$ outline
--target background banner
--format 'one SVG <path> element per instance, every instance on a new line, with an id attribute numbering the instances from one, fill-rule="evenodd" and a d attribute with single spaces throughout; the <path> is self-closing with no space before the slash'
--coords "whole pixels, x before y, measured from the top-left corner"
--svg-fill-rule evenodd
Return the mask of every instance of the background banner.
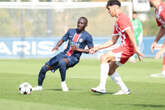
<path id="1" fill-rule="evenodd" d="M 58 51 L 51 52 L 51 50 L 61 38 L 62 37 L 57 37 L 37 38 L 39 37 L 21 38 L 16 37 L 14 38 L 0 38 L 0 58 L 48 58 L 53 56 L 62 51 L 66 48 L 67 44 L 67 42 L 62 45 L 59 49 Z M 148 57 L 153 57 L 155 54 L 161 47 L 164 40 L 165 39 L 161 39 L 159 42 L 158 46 L 154 52 L 154 53 L 151 52 L 150 47 L 155 37 L 144 37 L 143 42 L 143 43 L 141 46 L 141 50 L 147 58 Z M 95 37 L 93 38 L 94 42 L 95 47 L 96 46 L 102 44 L 110 39 L 110 37 Z M 98 58 L 100 55 L 113 48 L 114 47 L 106 49 L 100 51 L 93 55 L 85 54 L 82 55 L 83 58 Z M 115 46 L 118 46 L 120 42 L 120 38 L 118 42 Z"/>

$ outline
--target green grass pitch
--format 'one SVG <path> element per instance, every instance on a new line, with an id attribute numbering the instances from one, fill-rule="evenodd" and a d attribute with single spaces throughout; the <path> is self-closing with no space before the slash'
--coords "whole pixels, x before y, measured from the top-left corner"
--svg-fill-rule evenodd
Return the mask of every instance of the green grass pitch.
<path id="1" fill-rule="evenodd" d="M 48 72 L 43 86 L 44 90 L 40 92 L 34 92 L 30 95 L 22 95 L 18 93 L 18 86 L 23 82 L 29 82 L 34 87 L 37 83 L 37 78 L 40 68 L 48 59 L 39 59 L 9 60 L 1 59 L 0 62 L 0 110 L 165 110 L 165 78 L 151 78 L 150 75 L 154 73 L 160 73 L 161 69 L 162 60 L 156 60 L 147 58 L 142 62 L 138 62 L 134 64 L 129 62 L 124 65 L 117 70 L 126 84 L 128 86 L 132 93 L 131 95 L 115 96 L 111 94 L 115 92 L 119 90 L 119 89 L 110 78 L 108 78 L 106 88 L 107 86 L 107 94 L 102 95 L 90 92 L 90 88 L 98 86 L 99 81 L 99 77 L 100 65 L 99 60 L 93 59 L 82 59 L 79 64 L 72 68 L 67 71 L 67 79 L 66 81 L 70 90 L 69 92 L 62 92 L 60 85 L 60 77 L 58 69 L 55 73 Z"/>

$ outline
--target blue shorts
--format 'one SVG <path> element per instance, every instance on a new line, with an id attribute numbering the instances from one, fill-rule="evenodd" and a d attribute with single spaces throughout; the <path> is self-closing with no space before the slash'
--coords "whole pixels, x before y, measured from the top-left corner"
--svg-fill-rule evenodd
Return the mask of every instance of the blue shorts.
<path id="1" fill-rule="evenodd" d="M 64 59 L 65 57 L 68 61 L 67 68 L 72 67 L 78 63 L 79 61 L 80 60 L 76 57 L 72 56 L 68 56 L 63 52 L 62 52 L 58 54 L 49 60 L 46 64 L 49 66 L 55 68 L 53 67 L 58 67 L 58 63 L 59 61 Z"/>

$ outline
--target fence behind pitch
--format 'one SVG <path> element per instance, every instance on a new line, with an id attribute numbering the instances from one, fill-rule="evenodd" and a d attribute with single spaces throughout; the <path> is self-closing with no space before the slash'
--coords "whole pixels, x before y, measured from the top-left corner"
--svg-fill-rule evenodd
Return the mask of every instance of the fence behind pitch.
<path id="1" fill-rule="evenodd" d="M 77 19 L 82 16 L 84 16 L 88 18 L 89 22 L 87 29 L 93 36 L 108 36 L 113 32 L 113 28 L 114 20 L 108 13 L 105 7 L 106 6 L 106 2 L 39 2 L 35 3 L 29 2 L 0 2 L 0 24 L 1 22 L 0 31 L 0 36 L 11 37 L 42 37 L 51 36 L 55 37 L 57 36 L 61 36 L 66 32 L 68 28 L 71 28 L 76 27 L 77 23 Z M 123 11 L 131 16 L 132 7 L 131 3 L 127 2 L 122 2 L 122 9 Z"/>

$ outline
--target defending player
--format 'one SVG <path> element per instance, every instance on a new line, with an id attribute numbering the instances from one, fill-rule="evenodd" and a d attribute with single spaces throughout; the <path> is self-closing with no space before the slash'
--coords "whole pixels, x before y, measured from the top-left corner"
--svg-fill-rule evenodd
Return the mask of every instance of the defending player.
<path id="1" fill-rule="evenodd" d="M 68 41 L 68 44 L 66 49 L 62 52 L 58 54 L 49 60 L 41 69 L 38 76 L 38 86 L 33 88 L 33 91 L 38 91 L 42 90 L 42 86 L 46 73 L 46 72 L 50 70 L 55 71 L 59 68 L 60 73 L 61 77 L 61 85 L 62 91 L 67 91 L 69 90 L 65 81 L 66 74 L 66 70 L 71 67 L 72 67 L 78 63 L 80 59 L 81 54 L 84 53 L 89 53 L 89 50 L 91 48 L 93 48 L 93 40 L 91 35 L 86 31 L 85 30 L 86 27 L 88 22 L 87 18 L 83 17 L 78 18 L 77 27 L 76 29 L 69 29 L 65 35 L 62 38 L 56 45 L 55 48 L 52 49 L 52 51 L 56 50 L 66 41 Z M 88 49 L 84 49 L 87 45 L 89 49 Z"/>
<path id="2" fill-rule="evenodd" d="M 106 8 L 107 8 L 109 13 L 112 17 L 116 17 L 116 22 L 114 26 L 114 33 L 112 38 L 113 39 L 108 41 L 102 45 L 97 46 L 90 50 L 90 53 L 94 53 L 99 50 L 109 47 L 110 47 L 116 43 L 119 37 L 121 37 L 122 41 L 121 40 L 121 45 L 118 47 L 101 56 L 101 64 L 100 81 L 100 85 L 95 88 L 91 88 L 91 91 L 94 92 L 102 93 L 106 93 L 106 87 L 105 89 L 106 82 L 108 75 L 110 76 L 115 83 L 119 86 L 121 90 L 113 94 L 115 95 L 130 94 L 130 92 L 129 90 L 122 80 L 120 76 L 117 72 L 116 69 L 123 64 L 125 64 L 129 58 L 130 57 L 131 57 L 135 52 L 140 60 L 142 59 L 140 57 L 144 55 L 139 51 L 139 50 L 136 44 L 136 42 L 133 31 L 133 27 L 130 20 L 128 16 L 122 13 L 120 9 L 121 3 L 117 0 L 108 0 Z"/>
<path id="3" fill-rule="evenodd" d="M 165 3 L 164 3 L 160 0 L 149 0 L 149 1 L 152 7 L 153 6 L 155 9 L 155 13 L 157 25 L 160 27 L 159 31 L 154 41 L 151 46 L 151 52 L 152 50 L 152 53 L 155 48 L 158 42 L 163 36 L 165 33 Z M 163 62 L 161 75 L 165 77 L 165 55 L 163 58 Z M 163 48 L 156 54 L 155 58 L 159 58 L 162 53 L 164 52 L 163 49 Z M 159 74 L 153 74 L 155 75 L 151 75 L 154 76 L 159 76 Z M 165 42 L 164 42 L 162 47 L 165 47 Z"/>

